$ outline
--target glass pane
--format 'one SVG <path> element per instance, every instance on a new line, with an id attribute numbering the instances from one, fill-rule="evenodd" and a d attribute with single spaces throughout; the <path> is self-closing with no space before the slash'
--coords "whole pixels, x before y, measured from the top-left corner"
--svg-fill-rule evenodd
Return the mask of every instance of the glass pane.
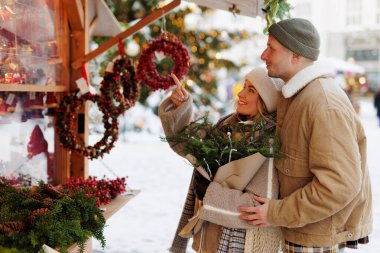
<path id="1" fill-rule="evenodd" d="M 0 1 L 0 138 L 2 142 L 0 146 L 0 175 L 15 179 L 21 178 L 35 185 L 39 180 L 51 182 L 53 178 L 54 166 L 54 137 L 53 116 L 57 106 L 54 93 L 22 91 L 22 85 L 37 85 L 41 86 L 56 85 L 56 76 L 57 70 L 61 69 L 60 62 L 59 46 L 55 24 L 55 11 L 58 1 L 50 0 L 13 0 L 11 1 Z M 4 91 L 1 86 L 8 88 L 18 84 L 16 91 Z"/>
<path id="2" fill-rule="evenodd" d="M 0 1 L 0 8 L 0 83 L 32 84 L 39 85 L 55 85 L 55 79 L 56 65 L 60 63 L 59 52 L 54 23 L 54 1 L 36 0 L 17 0 L 12 1 Z M 16 78 L 8 78 L 11 76 L 16 76 Z"/>

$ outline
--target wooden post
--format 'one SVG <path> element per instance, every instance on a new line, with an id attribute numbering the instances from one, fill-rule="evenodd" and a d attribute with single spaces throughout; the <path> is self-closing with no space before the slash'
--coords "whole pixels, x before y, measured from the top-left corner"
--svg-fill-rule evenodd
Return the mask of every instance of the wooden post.
<path id="1" fill-rule="evenodd" d="M 70 71 L 69 52 L 69 39 L 70 33 L 69 28 L 67 11 L 64 7 L 62 2 L 58 2 L 55 6 L 56 13 L 55 26 L 56 37 L 59 47 L 60 55 L 62 62 L 59 71 L 57 71 L 56 78 L 60 82 L 61 86 L 58 87 L 66 89 L 64 90 L 69 90 Z M 59 184 L 67 182 L 67 181 L 70 176 L 70 156 L 69 151 L 61 146 L 58 136 L 56 127 L 55 129 L 54 145 L 54 183 Z"/>
<path id="2" fill-rule="evenodd" d="M 88 52 L 89 48 L 90 35 L 89 34 L 89 21 L 87 20 L 89 0 L 63 0 L 67 12 L 71 30 L 70 37 L 70 58 L 71 62 L 81 58 Z M 88 177 L 88 159 L 80 155 L 73 153 L 71 153 L 69 166 L 65 170 L 70 170 L 61 173 L 70 177 Z M 88 136 L 89 132 L 88 123 L 88 102 L 86 102 L 78 112 L 77 117 L 77 121 L 75 125 L 75 130 L 78 139 L 86 145 L 88 145 Z M 77 69 L 71 69 L 70 78 L 70 90 L 72 91 L 77 88 L 75 81 L 83 76 L 81 68 Z"/>

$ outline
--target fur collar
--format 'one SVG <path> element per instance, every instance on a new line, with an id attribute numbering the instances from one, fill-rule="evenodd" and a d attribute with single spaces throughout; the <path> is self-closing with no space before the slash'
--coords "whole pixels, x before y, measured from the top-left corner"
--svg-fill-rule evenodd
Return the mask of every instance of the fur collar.
<path id="1" fill-rule="evenodd" d="M 332 65 L 321 63 L 316 62 L 311 65 L 305 68 L 300 71 L 287 82 L 282 88 L 282 93 L 285 98 L 289 98 L 296 94 L 299 91 L 309 84 L 311 81 L 321 76 L 328 75 L 333 75 L 334 71 Z"/>

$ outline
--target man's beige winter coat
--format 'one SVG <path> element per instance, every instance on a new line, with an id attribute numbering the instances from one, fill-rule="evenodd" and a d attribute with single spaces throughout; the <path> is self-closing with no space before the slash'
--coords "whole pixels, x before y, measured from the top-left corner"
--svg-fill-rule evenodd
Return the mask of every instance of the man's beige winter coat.
<path id="1" fill-rule="evenodd" d="M 370 177 L 366 162 L 366 138 L 363 127 L 346 94 L 335 82 L 325 67 L 314 64 L 301 71 L 284 85 L 277 112 L 277 123 L 282 145 L 282 151 L 286 154 L 286 158 L 275 161 L 275 165 L 279 172 L 280 192 L 281 200 L 273 200 L 269 201 L 268 219 L 269 223 L 276 226 L 282 226 L 285 239 L 294 243 L 306 246 L 327 246 L 342 242 L 354 240 L 367 236 L 372 231 L 372 207 Z"/>

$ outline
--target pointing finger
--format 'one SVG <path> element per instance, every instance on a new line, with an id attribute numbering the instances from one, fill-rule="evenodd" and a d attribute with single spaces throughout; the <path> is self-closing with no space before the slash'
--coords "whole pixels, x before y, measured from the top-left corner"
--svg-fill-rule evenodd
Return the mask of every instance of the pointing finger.
<path id="1" fill-rule="evenodd" d="M 177 85 L 176 90 L 177 92 L 180 96 L 182 100 L 185 100 L 186 99 L 185 92 L 183 89 L 181 82 L 179 81 L 175 74 L 171 73 L 171 76 L 176 84 Z"/>
<path id="2" fill-rule="evenodd" d="M 176 84 L 179 89 L 182 85 L 180 81 L 178 79 L 175 74 L 171 73 L 171 76 Z"/>

